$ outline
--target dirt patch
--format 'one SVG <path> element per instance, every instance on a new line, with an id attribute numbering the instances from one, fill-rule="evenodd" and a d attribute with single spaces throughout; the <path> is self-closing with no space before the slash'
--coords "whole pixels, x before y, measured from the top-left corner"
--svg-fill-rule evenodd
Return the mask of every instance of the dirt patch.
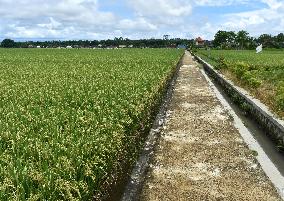
<path id="1" fill-rule="evenodd" d="M 276 190 L 264 173 L 254 156 L 254 152 L 248 149 L 237 130 L 234 126 L 231 118 L 228 113 L 219 102 L 198 68 L 198 64 L 193 61 L 191 56 L 187 54 L 179 73 L 172 101 L 160 141 L 155 150 L 154 155 L 146 181 L 141 194 L 140 200 L 214 200 L 281 200 Z"/>

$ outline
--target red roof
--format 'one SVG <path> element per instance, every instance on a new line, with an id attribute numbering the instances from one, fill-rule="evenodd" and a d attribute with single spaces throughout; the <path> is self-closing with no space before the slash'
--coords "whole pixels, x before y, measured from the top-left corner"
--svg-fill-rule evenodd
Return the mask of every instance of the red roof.
<path id="1" fill-rule="evenodd" d="M 197 40 L 195 41 L 200 42 L 204 42 L 204 40 L 200 37 L 199 37 L 195 39 Z"/>

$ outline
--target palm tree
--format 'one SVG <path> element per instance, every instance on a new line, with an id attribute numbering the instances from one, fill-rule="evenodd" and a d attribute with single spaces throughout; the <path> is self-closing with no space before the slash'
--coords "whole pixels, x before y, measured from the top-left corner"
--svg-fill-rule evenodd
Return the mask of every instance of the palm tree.
<path id="1" fill-rule="evenodd" d="M 244 49 L 244 45 L 248 42 L 249 42 L 250 39 L 249 34 L 247 31 L 242 30 L 238 32 L 236 37 L 236 41 L 239 45 L 240 49 Z"/>

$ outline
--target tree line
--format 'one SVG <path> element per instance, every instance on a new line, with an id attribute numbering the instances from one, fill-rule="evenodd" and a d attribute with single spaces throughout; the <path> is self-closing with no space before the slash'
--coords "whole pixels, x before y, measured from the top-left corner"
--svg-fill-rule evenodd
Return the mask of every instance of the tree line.
<path id="1" fill-rule="evenodd" d="M 273 36 L 269 34 L 263 34 L 258 37 L 251 37 L 247 31 L 242 30 L 238 32 L 228 31 L 223 31 L 221 30 L 216 33 L 213 42 L 212 40 L 212 44 L 215 48 L 224 49 L 253 49 L 257 47 L 257 46 L 261 44 L 266 48 L 284 48 L 284 34 L 282 33 L 277 34 L 279 35 Z"/>
<path id="2" fill-rule="evenodd" d="M 148 47 L 151 48 L 177 47 L 178 45 L 191 44 L 192 40 L 177 38 L 165 40 L 166 39 L 149 39 L 131 40 L 127 38 L 117 37 L 113 39 L 103 40 L 71 40 L 63 41 L 59 40 L 45 41 L 34 41 L 20 42 L 16 42 L 11 39 L 4 39 L 1 43 L 1 47 L 6 48 L 23 48 L 36 47 L 38 46 L 46 48 L 50 48 L 65 47 L 69 46 L 81 48 L 102 47 L 102 48 L 111 47 L 118 47 L 119 45 L 123 45 L 127 47 L 142 48 Z"/>
<path id="3" fill-rule="evenodd" d="M 103 40 L 71 40 L 63 41 L 59 40 L 45 41 L 36 41 L 16 42 L 11 39 L 4 39 L 1 43 L 0 47 L 7 48 L 24 48 L 35 47 L 39 46 L 43 48 L 52 48 L 72 46 L 74 48 L 86 48 L 99 47 L 103 48 L 112 47 L 117 47 L 123 45 L 127 47 L 142 48 L 148 47 L 151 48 L 164 48 L 169 47 L 175 48 L 180 45 L 195 46 L 195 39 L 183 39 L 179 38 L 171 39 L 149 39 L 131 40 L 127 38 L 117 37 L 113 39 Z M 247 31 L 242 30 L 238 32 L 230 31 L 225 31 L 219 30 L 215 35 L 213 41 L 207 41 L 201 47 L 208 46 L 213 48 L 222 49 L 252 49 L 256 48 L 260 43 L 266 48 L 284 48 L 284 34 L 280 33 L 275 36 L 268 34 L 263 34 L 258 37 L 251 37 Z"/>

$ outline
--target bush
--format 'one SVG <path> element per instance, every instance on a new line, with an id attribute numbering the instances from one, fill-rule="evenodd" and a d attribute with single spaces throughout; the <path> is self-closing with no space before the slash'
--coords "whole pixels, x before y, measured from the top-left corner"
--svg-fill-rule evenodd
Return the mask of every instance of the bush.
<path id="1" fill-rule="evenodd" d="M 249 65 L 243 62 L 238 62 L 234 65 L 233 70 L 235 74 L 236 74 L 237 78 L 241 79 L 243 76 L 249 69 L 250 68 Z"/>
<path id="2" fill-rule="evenodd" d="M 257 78 L 256 77 L 254 71 L 246 71 L 241 78 L 245 83 L 254 88 L 256 88 L 260 86 L 262 82 Z"/>
<path id="3" fill-rule="evenodd" d="M 277 106 L 278 106 L 280 110 L 284 110 L 284 93 L 277 95 L 276 98 Z"/>
<path id="4" fill-rule="evenodd" d="M 217 63 L 218 63 L 215 67 L 216 70 L 227 69 L 229 65 L 229 61 L 228 63 L 222 55 L 217 61 Z"/>
<path id="5" fill-rule="evenodd" d="M 284 82 L 281 82 L 279 87 L 278 88 L 276 97 L 276 101 L 277 105 L 280 110 L 284 110 Z"/>

